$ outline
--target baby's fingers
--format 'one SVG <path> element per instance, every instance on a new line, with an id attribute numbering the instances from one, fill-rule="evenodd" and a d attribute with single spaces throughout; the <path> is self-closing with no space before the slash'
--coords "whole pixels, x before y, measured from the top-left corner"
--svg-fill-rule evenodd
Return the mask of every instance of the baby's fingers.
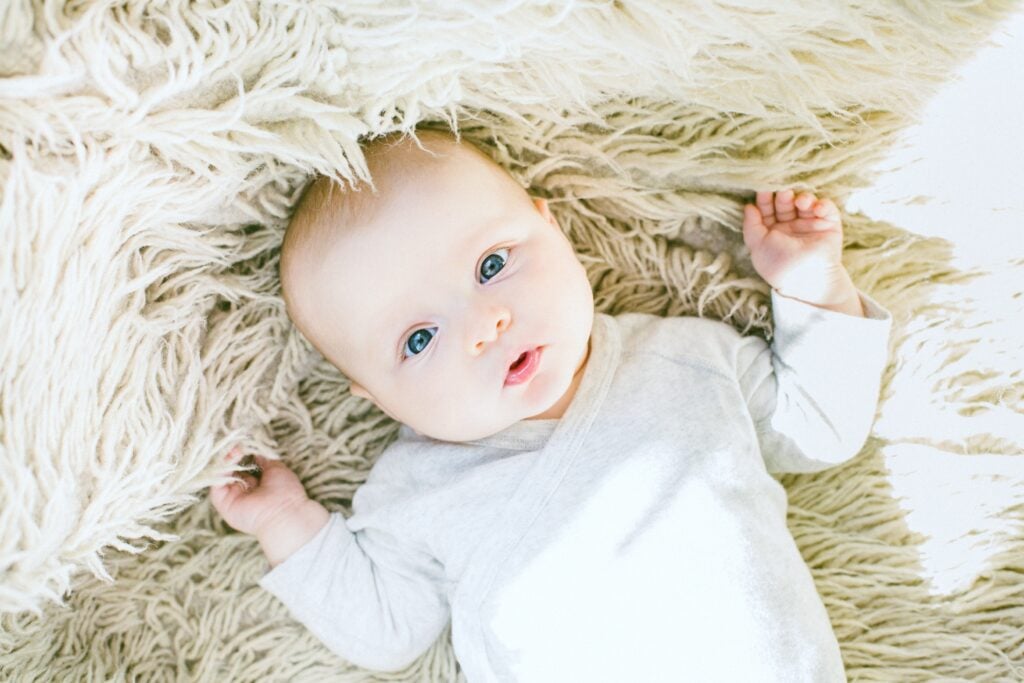
<path id="1" fill-rule="evenodd" d="M 773 198 L 773 193 L 769 191 L 757 191 L 755 197 L 756 206 L 760 213 L 762 218 L 763 225 L 767 227 L 771 226 L 776 222 L 775 209 Z"/>
<path id="2" fill-rule="evenodd" d="M 838 208 L 832 200 L 828 199 L 821 199 L 816 202 L 813 207 L 814 215 L 831 221 L 840 222 L 840 214 Z"/>
<path id="3" fill-rule="evenodd" d="M 744 240 L 748 248 L 753 249 L 757 247 L 764 238 L 768 231 L 761 214 L 760 210 L 751 204 L 744 205 L 744 219 L 742 228 Z"/>
<path id="4" fill-rule="evenodd" d="M 213 506 L 223 515 L 224 510 L 231 505 L 241 492 L 238 486 L 234 483 L 215 486 L 211 486 L 209 490 L 209 499 Z"/>
<path id="5" fill-rule="evenodd" d="M 239 481 L 229 483 L 217 486 L 212 486 L 209 490 L 209 498 L 211 503 L 218 512 L 223 516 L 233 505 L 238 498 L 245 493 L 247 484 Z"/>
<path id="6" fill-rule="evenodd" d="M 816 200 L 815 194 L 805 191 L 797 195 L 794 200 L 794 204 L 797 210 L 797 216 L 802 219 L 815 217 L 813 210 Z"/>
<path id="7" fill-rule="evenodd" d="M 235 472 L 233 475 L 234 481 L 222 485 L 210 487 L 210 497 L 216 506 L 222 501 L 230 502 L 246 491 L 250 490 L 256 483 L 256 478 L 244 472 Z M 226 461 L 233 464 L 242 459 L 243 453 L 240 447 L 236 446 L 229 451 L 225 456 Z"/>

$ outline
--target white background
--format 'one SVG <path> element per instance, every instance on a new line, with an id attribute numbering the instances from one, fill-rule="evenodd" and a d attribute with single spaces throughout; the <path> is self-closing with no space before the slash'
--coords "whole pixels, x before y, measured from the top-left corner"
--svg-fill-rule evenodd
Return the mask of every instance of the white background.
<path id="1" fill-rule="evenodd" d="M 1000 26 L 981 50 L 932 98 L 918 125 L 907 131 L 902 144 L 877 168 L 886 170 L 871 187 L 853 194 L 846 203 L 847 211 L 857 211 L 916 233 L 949 239 L 956 244 L 955 252 L 958 263 L 982 263 L 1024 257 L 1024 6 Z"/>

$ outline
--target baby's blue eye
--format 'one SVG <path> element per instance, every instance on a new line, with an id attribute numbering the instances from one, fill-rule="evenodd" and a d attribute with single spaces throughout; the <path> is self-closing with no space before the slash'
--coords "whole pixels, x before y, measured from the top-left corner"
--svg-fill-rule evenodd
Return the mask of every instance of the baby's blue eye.
<path id="1" fill-rule="evenodd" d="M 499 272 L 507 262 L 508 248 L 500 248 L 489 254 L 481 264 L 480 271 L 484 278 L 483 282 L 487 281 Z M 502 252 L 506 252 L 504 258 L 497 255 Z"/>
<path id="2" fill-rule="evenodd" d="M 435 326 L 430 328 L 422 328 L 418 329 L 411 334 L 403 347 L 403 355 L 407 358 L 411 355 L 417 355 L 428 345 L 437 329 Z M 412 351 L 406 355 L 405 351 Z"/>

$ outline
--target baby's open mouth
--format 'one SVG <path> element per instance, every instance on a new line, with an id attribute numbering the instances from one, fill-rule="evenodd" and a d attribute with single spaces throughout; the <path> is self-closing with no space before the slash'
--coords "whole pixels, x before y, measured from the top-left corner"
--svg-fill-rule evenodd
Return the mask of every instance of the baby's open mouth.
<path id="1" fill-rule="evenodd" d="M 534 374 L 538 367 L 542 348 L 538 347 L 523 352 L 510 366 L 505 381 L 505 385 L 513 385 L 522 383 L 528 381 Z"/>

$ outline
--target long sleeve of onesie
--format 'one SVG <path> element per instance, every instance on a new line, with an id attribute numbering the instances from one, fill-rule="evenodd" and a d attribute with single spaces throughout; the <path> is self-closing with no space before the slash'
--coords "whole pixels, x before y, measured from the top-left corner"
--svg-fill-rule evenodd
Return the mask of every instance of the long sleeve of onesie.
<path id="1" fill-rule="evenodd" d="M 450 610 L 444 590 L 442 565 L 414 541 L 385 530 L 393 511 L 382 501 L 400 496 L 393 485 L 380 485 L 372 472 L 370 478 L 356 493 L 352 510 L 365 522 L 354 525 L 337 512 L 331 513 L 327 523 L 314 538 L 261 578 L 259 584 L 286 604 L 294 618 L 304 625 L 334 653 L 362 667 L 384 671 L 400 670 L 420 656 L 437 638 L 450 619 Z"/>
<path id="2" fill-rule="evenodd" d="M 768 472 L 814 472 L 834 466 L 856 455 L 865 442 L 875 415 L 882 373 L 887 357 L 891 315 L 871 298 L 859 293 L 866 314 L 863 318 L 823 309 L 782 296 L 772 289 L 773 316 L 775 323 L 775 335 L 770 346 L 758 337 L 744 337 L 737 347 L 737 375 L 754 421 Z"/>

